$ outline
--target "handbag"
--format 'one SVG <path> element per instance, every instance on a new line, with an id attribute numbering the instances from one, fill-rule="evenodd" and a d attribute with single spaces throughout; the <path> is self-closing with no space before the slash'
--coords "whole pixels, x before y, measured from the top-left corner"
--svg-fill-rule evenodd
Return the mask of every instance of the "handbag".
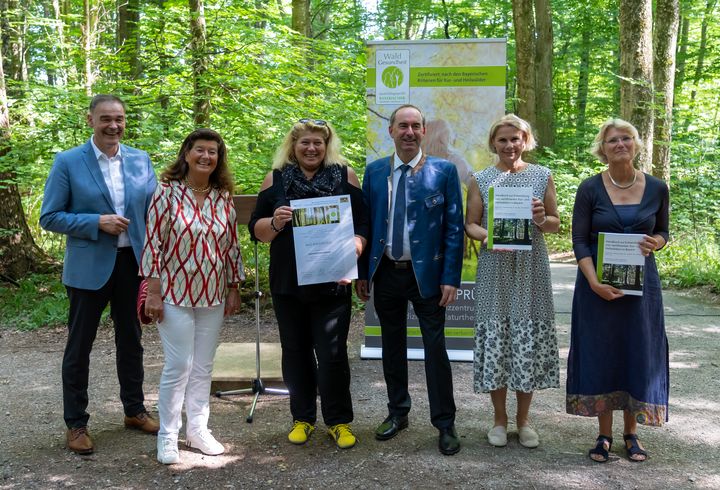
<path id="1" fill-rule="evenodd" d="M 140 284 L 138 291 L 137 304 L 137 311 L 138 319 L 141 325 L 145 325 L 153 323 L 153 319 L 148 316 L 145 312 L 145 305 L 147 297 L 148 291 L 148 284 L 147 279 L 143 279 Z"/>

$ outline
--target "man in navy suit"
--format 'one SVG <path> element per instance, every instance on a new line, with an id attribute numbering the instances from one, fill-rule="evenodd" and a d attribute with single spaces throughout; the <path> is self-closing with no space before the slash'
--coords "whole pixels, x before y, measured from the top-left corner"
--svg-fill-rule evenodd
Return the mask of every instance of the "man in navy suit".
<path id="1" fill-rule="evenodd" d="M 62 366 L 64 417 L 67 428 L 67 448 L 79 454 L 91 454 L 95 449 L 88 432 L 88 383 L 90 354 L 102 313 L 109 302 L 115 332 L 116 364 L 125 416 L 124 426 L 156 434 L 159 425 L 146 411 L 142 386 L 144 376 L 140 326 L 137 318 L 136 305 L 139 283 L 138 268 L 145 232 L 145 215 L 156 185 L 155 175 L 148 153 L 119 144 L 126 125 L 124 103 L 117 97 L 110 95 L 97 95 L 92 99 L 87 120 L 94 133 L 85 144 L 57 154 L 46 183 L 40 219 L 41 226 L 47 230 L 64 234 L 67 238 L 63 272 L 63 280 L 70 303 L 67 341 Z"/>
<path id="2" fill-rule="evenodd" d="M 375 437 L 379 440 L 390 439 L 407 426 L 411 403 L 408 387 L 407 347 L 407 308 L 410 301 L 418 318 L 424 345 L 425 368 L 432 423 L 439 431 L 439 451 L 447 456 L 460 451 L 460 443 L 454 428 L 455 410 L 451 368 L 445 345 L 445 307 L 454 301 L 461 277 L 463 242 L 463 220 L 461 191 L 457 170 L 451 162 L 423 154 L 419 146 L 425 133 L 425 118 L 420 109 L 411 105 L 402 105 L 390 117 L 389 132 L 395 143 L 395 155 L 374 161 L 367 166 L 363 181 L 363 191 L 369 205 L 371 220 L 371 233 L 366 250 L 361 259 L 356 291 L 361 300 L 369 300 L 370 284 L 373 285 L 375 307 L 381 326 L 383 368 L 389 400 L 389 416 L 376 428 Z"/>

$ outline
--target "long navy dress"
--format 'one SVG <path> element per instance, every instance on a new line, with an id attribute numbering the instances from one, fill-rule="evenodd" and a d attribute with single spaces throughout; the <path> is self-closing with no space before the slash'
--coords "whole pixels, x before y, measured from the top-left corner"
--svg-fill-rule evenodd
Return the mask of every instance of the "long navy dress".
<path id="1" fill-rule="evenodd" d="M 609 410 L 629 410 L 638 423 L 645 425 L 660 426 L 667 420 L 669 381 L 668 346 L 664 323 L 661 286 L 654 255 L 650 254 L 645 261 L 643 296 L 624 296 L 612 301 L 605 300 L 592 291 L 583 273 L 578 269 L 573 299 L 571 337 L 568 365 L 566 408 L 568 413 L 586 416 L 597 416 Z M 584 181 L 578 188 L 573 214 L 572 233 L 574 251 L 577 260 L 590 256 L 596 264 L 598 232 L 660 234 L 667 242 L 669 225 L 669 193 L 664 181 L 645 174 L 646 187 L 640 204 L 632 206 L 614 206 L 599 174 Z"/>

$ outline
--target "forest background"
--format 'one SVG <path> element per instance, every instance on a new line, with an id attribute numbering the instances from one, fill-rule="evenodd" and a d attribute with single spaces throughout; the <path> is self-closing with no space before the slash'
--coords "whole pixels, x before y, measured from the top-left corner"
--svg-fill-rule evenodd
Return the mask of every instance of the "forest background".
<path id="1" fill-rule="evenodd" d="M 601 123 L 610 116 L 621 116 L 637 125 L 646 148 L 637 166 L 666 180 L 671 188 L 671 243 L 658 255 L 665 284 L 675 287 L 701 287 L 720 295 L 720 149 L 720 26 L 716 0 L 285 0 L 0 0 L 0 327 L 27 329 L 66 322 L 66 297 L 57 272 L 64 248 L 64 237 L 42 231 L 37 223 L 44 185 L 55 153 L 85 142 L 91 135 L 84 118 L 91 94 L 114 93 L 126 100 L 128 125 L 123 143 L 148 151 L 158 171 L 173 160 L 185 135 L 197 126 L 218 129 L 227 141 L 237 193 L 255 193 L 269 168 L 273 151 L 293 122 L 304 116 L 332 121 L 344 143 L 344 152 L 360 176 L 365 167 L 365 44 L 366 40 L 508 38 L 507 109 L 533 122 L 541 146 L 529 158 L 552 168 L 558 191 L 562 230 L 549 244 L 555 253 L 570 252 L 570 223 L 575 191 L 579 182 L 604 168 L 587 150 Z M 247 265 L 252 267 L 248 234 L 241 231 Z M 261 246 L 261 270 L 267 270 L 267 250 Z"/>

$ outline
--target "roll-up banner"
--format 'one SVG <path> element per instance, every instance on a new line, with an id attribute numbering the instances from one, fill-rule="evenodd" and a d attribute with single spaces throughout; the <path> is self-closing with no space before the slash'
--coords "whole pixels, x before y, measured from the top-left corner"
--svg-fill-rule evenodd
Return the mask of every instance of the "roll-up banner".
<path id="1" fill-rule="evenodd" d="M 491 164 L 493 160 L 486 144 L 490 125 L 505 113 L 506 63 L 506 39 L 467 39 L 461 40 L 384 41 L 367 42 L 367 163 L 394 153 L 394 147 L 388 131 L 390 113 L 401 104 L 412 104 L 422 109 L 426 117 L 426 133 L 421 145 L 425 154 L 443 158 L 456 165 L 460 179 L 465 185 L 475 172 Z M 476 254 L 471 253 L 468 242 L 466 246 L 463 281 L 457 293 L 457 301 L 447 308 L 445 335 L 450 360 L 472 361 L 474 341 Z M 371 299 L 365 307 L 365 342 L 361 349 L 361 358 L 380 358 L 382 352 L 380 324 Z M 410 304 L 408 314 L 408 359 L 424 359 L 423 344 L 418 321 Z"/>

